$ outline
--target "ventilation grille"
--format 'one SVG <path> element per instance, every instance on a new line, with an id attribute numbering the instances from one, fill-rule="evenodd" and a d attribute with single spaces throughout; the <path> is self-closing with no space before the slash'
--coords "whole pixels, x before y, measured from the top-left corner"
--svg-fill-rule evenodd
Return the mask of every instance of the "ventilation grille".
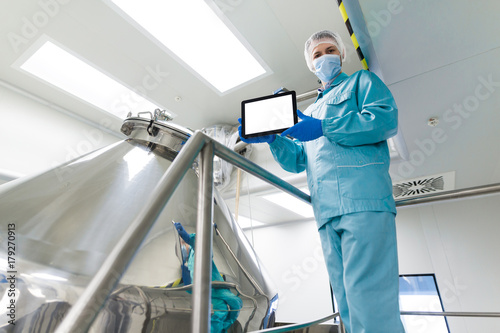
<path id="1" fill-rule="evenodd" d="M 402 181 L 397 183 L 393 184 L 393 194 L 395 198 L 405 198 L 414 197 L 427 194 L 444 191 L 452 190 L 454 187 L 454 172 L 450 172 L 450 173 L 439 175 L 424 177 L 416 179 Z"/>

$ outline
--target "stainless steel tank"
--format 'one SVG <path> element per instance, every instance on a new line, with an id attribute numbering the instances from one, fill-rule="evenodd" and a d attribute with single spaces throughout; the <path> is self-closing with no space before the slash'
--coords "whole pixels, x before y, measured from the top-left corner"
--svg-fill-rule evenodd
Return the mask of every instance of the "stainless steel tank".
<path id="1" fill-rule="evenodd" d="M 123 123 L 122 130 L 128 139 L 90 153 L 44 173 L 0 186 L 0 215 L 2 221 L 0 235 L 0 303 L 13 306 L 14 310 L 3 306 L 0 310 L 0 331 L 13 332 L 53 332 L 75 302 L 135 216 L 150 198 L 150 193 L 190 136 L 192 131 L 154 118 L 130 117 Z M 195 233 L 198 178 L 195 164 L 183 179 L 133 259 L 115 291 L 111 294 L 90 328 L 90 332 L 189 332 L 192 305 L 191 286 L 182 284 L 179 254 L 175 250 L 178 239 L 171 221 L 180 222 L 189 233 Z M 228 332 L 241 332 L 270 327 L 273 323 L 277 300 L 277 293 L 250 244 L 215 188 L 214 221 L 217 227 L 213 241 L 213 260 L 224 281 L 213 282 L 212 288 L 224 288 L 240 299 L 243 305 Z"/>

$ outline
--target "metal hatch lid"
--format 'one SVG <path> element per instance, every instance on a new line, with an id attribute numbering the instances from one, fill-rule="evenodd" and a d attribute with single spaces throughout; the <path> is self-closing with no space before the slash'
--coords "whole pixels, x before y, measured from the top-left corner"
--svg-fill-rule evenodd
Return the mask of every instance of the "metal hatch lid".
<path id="1" fill-rule="evenodd" d="M 178 153 L 189 138 L 189 137 L 193 135 L 193 131 L 189 129 L 171 122 L 172 118 L 165 113 L 165 110 L 156 109 L 153 113 L 148 111 L 146 112 L 141 112 L 134 118 L 130 112 L 124 121 L 121 128 L 121 132 L 131 139 L 143 144 L 149 144 L 151 143 L 162 146 L 176 153 Z M 146 114 L 146 118 L 142 116 Z"/>

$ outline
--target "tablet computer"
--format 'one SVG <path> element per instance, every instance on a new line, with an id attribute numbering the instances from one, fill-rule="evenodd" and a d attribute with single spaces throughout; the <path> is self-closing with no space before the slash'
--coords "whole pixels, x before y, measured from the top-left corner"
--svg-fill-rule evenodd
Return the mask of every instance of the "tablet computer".
<path id="1" fill-rule="evenodd" d="M 296 96 L 295 91 L 288 91 L 279 94 L 260 97 L 243 101 L 241 103 L 242 135 L 245 138 L 249 138 L 272 134 L 277 134 L 282 132 L 298 122 Z"/>

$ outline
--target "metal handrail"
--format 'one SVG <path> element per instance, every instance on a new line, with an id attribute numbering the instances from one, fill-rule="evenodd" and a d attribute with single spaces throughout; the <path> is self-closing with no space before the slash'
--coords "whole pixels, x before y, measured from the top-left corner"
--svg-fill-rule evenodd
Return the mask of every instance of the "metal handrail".
<path id="1" fill-rule="evenodd" d="M 109 295 L 116 285 L 129 264 L 133 256 L 146 236 L 188 169 L 192 167 L 195 158 L 205 145 L 206 139 L 199 134 L 192 137 L 178 156 L 167 170 L 151 193 L 151 200 L 144 206 L 112 250 L 85 290 L 57 328 L 56 333 L 86 332 Z"/>
<path id="2" fill-rule="evenodd" d="M 279 327 L 260 330 L 256 331 L 252 331 L 251 333 L 282 333 L 310 327 L 323 323 L 336 317 L 340 317 L 339 311 L 335 313 L 327 316 L 316 320 L 299 324 L 292 324 Z M 433 316 L 445 316 L 468 317 L 500 317 L 500 313 L 486 312 L 435 312 L 413 311 L 401 311 L 400 314 L 403 315 L 410 315 Z"/>
<path id="3" fill-rule="evenodd" d="M 312 202 L 310 196 L 303 192 L 199 131 L 196 131 L 183 148 L 167 170 L 151 193 L 151 199 L 143 208 L 117 243 L 87 287 L 58 327 L 56 333 L 86 332 L 90 326 L 109 295 L 115 287 L 131 261 L 133 256 L 146 236 L 186 173 L 191 167 L 197 156 L 201 153 L 199 166 L 200 170 L 198 202 L 197 234 L 195 246 L 198 254 L 195 258 L 193 282 L 193 304 L 192 333 L 209 333 L 210 307 L 211 265 L 207 264 L 211 262 L 212 242 L 213 182 L 213 156 L 215 155 L 229 162 L 243 170 L 308 203 Z"/>

